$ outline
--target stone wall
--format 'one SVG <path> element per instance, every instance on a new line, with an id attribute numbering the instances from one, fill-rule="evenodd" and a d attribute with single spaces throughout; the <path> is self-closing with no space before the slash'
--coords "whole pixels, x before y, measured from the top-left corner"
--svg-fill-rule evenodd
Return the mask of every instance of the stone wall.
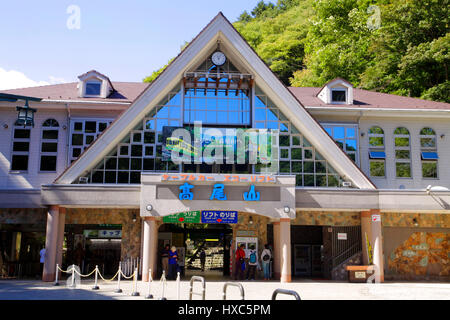
<path id="1" fill-rule="evenodd" d="M 291 224 L 296 225 L 337 226 L 359 226 L 361 223 L 360 214 L 359 212 L 345 211 L 304 211 L 300 209 L 296 209 L 296 219 Z"/>
<path id="2" fill-rule="evenodd" d="M 404 213 L 386 212 L 382 212 L 382 223 L 383 227 L 415 227 L 438 228 L 450 228 L 450 214 L 446 213 L 439 213 L 435 214 L 427 213 Z"/>
<path id="3" fill-rule="evenodd" d="M 139 215 L 139 209 L 89 209 L 67 208 L 66 213 L 66 217 L 65 224 L 122 224 L 122 230 L 121 255 L 121 260 L 131 257 L 133 258 L 140 257 L 141 241 L 141 219 Z M 136 221 L 133 223 L 133 213 L 136 217 Z"/>
<path id="4" fill-rule="evenodd" d="M 363 263 L 363 259 L 362 252 L 359 252 L 343 263 L 333 269 L 331 273 L 332 280 L 344 281 L 348 281 L 348 272 L 346 269 L 347 266 L 356 265 L 362 265 Z"/>
<path id="5" fill-rule="evenodd" d="M 7 224 L 41 224 L 46 225 L 47 221 L 47 210 L 44 208 L 38 208 L 30 209 L 26 208 L 14 209 L 7 208 L 9 209 L 0 209 L 0 223 Z"/>

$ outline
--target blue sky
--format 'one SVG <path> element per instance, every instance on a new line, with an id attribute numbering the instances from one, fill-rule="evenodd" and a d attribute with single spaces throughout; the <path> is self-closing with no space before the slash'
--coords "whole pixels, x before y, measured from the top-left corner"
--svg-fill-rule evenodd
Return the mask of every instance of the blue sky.
<path id="1" fill-rule="evenodd" d="M 112 81 L 140 81 L 178 54 L 184 42 L 192 40 L 213 17 L 220 11 L 233 23 L 244 10 L 251 11 L 259 0 L 193 0 L 189 1 L 177 0 L 158 1 L 154 0 L 54 0 L 28 1 L 18 0 L 12 1 L 2 1 L 0 25 L 0 90 L 8 86 L 27 86 L 52 83 L 77 81 L 77 76 L 91 69 L 95 69 L 109 76 Z M 74 11 L 66 12 L 71 5 L 77 6 L 80 11 L 79 20 L 75 19 Z M 79 29 L 71 29 L 66 26 L 68 21 L 73 23 L 79 21 Z"/>

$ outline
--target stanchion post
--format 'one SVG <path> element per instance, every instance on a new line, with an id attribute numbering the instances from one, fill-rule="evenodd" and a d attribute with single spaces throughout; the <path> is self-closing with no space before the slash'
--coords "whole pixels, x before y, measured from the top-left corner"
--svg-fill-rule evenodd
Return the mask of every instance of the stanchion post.
<path id="1" fill-rule="evenodd" d="M 71 283 L 71 287 L 75 287 L 75 266 L 73 263 L 72 268 L 72 276 Z"/>
<path id="2" fill-rule="evenodd" d="M 59 286 L 58 279 L 58 275 L 59 271 L 58 273 L 59 266 L 57 263 L 56 266 L 55 281 L 54 286 Z"/>
<path id="3" fill-rule="evenodd" d="M 94 290 L 99 290 L 98 281 L 98 265 L 96 265 L 95 270 L 95 283 L 93 288 L 91 289 Z"/>
<path id="4" fill-rule="evenodd" d="M 167 300 L 167 298 L 165 296 L 165 289 L 166 281 L 165 274 L 165 270 L 163 270 L 162 277 L 161 276 L 162 288 L 162 295 L 160 299 L 161 300 Z"/>
<path id="5" fill-rule="evenodd" d="M 120 288 L 121 272 L 121 262 L 119 262 L 118 280 L 117 289 L 116 288 L 115 293 L 122 293 L 122 289 Z"/>
<path id="6" fill-rule="evenodd" d="M 177 272 L 177 280 L 176 278 L 177 284 L 177 300 L 180 300 L 180 272 Z"/>
<path id="7" fill-rule="evenodd" d="M 140 295 L 138 291 L 137 293 L 137 269 L 138 271 L 137 267 L 135 267 L 133 281 L 133 290 L 134 290 L 131 294 L 131 296 L 138 296 Z"/>
<path id="8" fill-rule="evenodd" d="M 151 293 L 152 274 L 151 269 L 149 269 L 148 280 L 148 291 L 146 296 L 144 297 L 147 299 L 152 299 L 154 298 L 152 294 Z"/>

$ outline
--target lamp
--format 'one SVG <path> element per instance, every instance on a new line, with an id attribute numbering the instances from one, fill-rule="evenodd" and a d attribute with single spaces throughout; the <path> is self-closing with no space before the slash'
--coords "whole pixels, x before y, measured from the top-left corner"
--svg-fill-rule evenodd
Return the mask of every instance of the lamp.
<path id="1" fill-rule="evenodd" d="M 146 206 L 146 210 L 148 211 L 152 211 L 153 208 L 152 205 L 151 206 L 150 204 Z"/>
<path id="2" fill-rule="evenodd" d="M 290 210 L 289 206 L 284 206 L 284 209 L 283 209 L 285 213 L 289 213 L 290 211 Z"/>
<path id="3" fill-rule="evenodd" d="M 413 223 L 416 228 L 418 225 L 418 223 L 417 218 L 413 218 Z"/>
<path id="4" fill-rule="evenodd" d="M 251 215 L 249 218 L 249 224 L 253 224 L 253 219 Z"/>
<path id="5" fill-rule="evenodd" d="M 26 125 L 32 125 L 30 126 L 34 127 L 34 113 L 38 110 L 29 107 L 28 102 L 28 100 L 25 100 L 25 106 L 23 107 L 17 106 L 16 109 L 18 112 L 18 117 L 16 123 L 18 125 L 23 125 L 25 129 Z"/>
<path id="6" fill-rule="evenodd" d="M 134 213 L 132 217 L 132 221 L 135 222 L 136 222 L 137 218 L 136 214 Z"/>

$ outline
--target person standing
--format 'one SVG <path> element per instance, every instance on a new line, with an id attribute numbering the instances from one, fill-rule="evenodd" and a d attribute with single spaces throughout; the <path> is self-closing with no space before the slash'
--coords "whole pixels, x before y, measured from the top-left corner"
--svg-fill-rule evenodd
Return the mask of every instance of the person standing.
<path id="1" fill-rule="evenodd" d="M 161 252 L 161 258 L 162 270 L 165 271 L 165 275 L 168 276 L 169 274 L 169 267 L 168 263 L 169 259 L 169 252 L 170 252 L 169 248 L 170 248 L 168 244 L 167 243 Z"/>
<path id="2" fill-rule="evenodd" d="M 40 275 L 38 276 L 42 277 L 43 273 L 43 269 L 45 261 L 46 250 L 43 246 L 39 253 L 40 257 Z"/>
<path id="3" fill-rule="evenodd" d="M 175 246 L 172 246 L 172 247 L 169 253 L 168 263 L 169 269 L 169 274 L 168 279 L 170 280 L 174 280 L 176 279 L 177 267 L 177 263 L 178 257 L 177 250 Z"/>
<path id="4" fill-rule="evenodd" d="M 205 271 L 206 255 L 206 254 L 203 248 L 202 248 L 200 252 L 200 256 L 199 254 L 201 265 L 201 271 L 203 272 Z"/>
<path id="5" fill-rule="evenodd" d="M 245 245 L 241 244 L 236 251 L 235 258 L 235 266 L 234 279 L 237 280 L 242 280 L 244 275 L 245 265 L 245 253 L 244 249 Z"/>
<path id="6" fill-rule="evenodd" d="M 269 280 L 270 278 L 270 262 L 272 255 L 268 244 L 264 244 L 264 249 L 261 254 L 261 259 L 264 276 L 264 280 Z"/>
<path id="7" fill-rule="evenodd" d="M 254 245 L 252 245 L 249 252 L 249 261 L 248 263 L 249 267 L 247 273 L 247 280 L 255 280 L 256 269 L 258 264 L 258 255 Z"/>

